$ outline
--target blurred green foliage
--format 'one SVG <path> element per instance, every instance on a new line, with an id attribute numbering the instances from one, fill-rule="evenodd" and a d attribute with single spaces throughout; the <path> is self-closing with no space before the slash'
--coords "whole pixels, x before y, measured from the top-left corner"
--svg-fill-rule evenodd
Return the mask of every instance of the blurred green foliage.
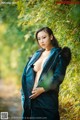
<path id="1" fill-rule="evenodd" d="M 62 105 L 60 109 L 62 110 L 63 107 L 64 111 L 61 111 L 61 119 L 64 120 L 64 119 L 69 120 L 79 120 L 79 113 L 80 105 L 79 100 L 80 100 L 79 96 L 80 88 L 79 89 L 80 83 L 80 77 L 79 79 L 80 73 L 80 23 L 80 5 L 78 4 L 73 4 L 68 5 L 60 4 L 56 4 L 56 0 L 13 0 L 11 1 L 16 3 L 14 4 L 0 4 L 0 55 L 0 62 L 1 66 L 0 67 L 1 77 L 5 78 L 11 76 L 11 77 L 16 75 L 20 85 L 22 72 L 25 65 L 27 61 L 29 56 L 30 56 L 38 49 L 38 45 L 36 40 L 35 37 L 35 32 L 40 28 L 46 26 L 50 27 L 53 31 L 54 34 L 58 40 L 61 47 L 67 46 L 71 49 L 72 53 L 72 59 L 70 65 L 68 66 L 64 82 L 61 86 L 60 95 L 59 100 L 60 98 L 60 105 Z M 8 1 L 10 0 L 5 0 Z"/>

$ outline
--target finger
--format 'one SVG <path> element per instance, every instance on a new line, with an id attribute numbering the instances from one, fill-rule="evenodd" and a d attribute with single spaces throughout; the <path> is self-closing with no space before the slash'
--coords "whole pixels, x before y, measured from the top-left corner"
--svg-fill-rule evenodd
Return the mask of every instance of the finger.
<path id="1" fill-rule="evenodd" d="M 33 91 L 36 91 L 37 89 L 38 88 L 34 88 Z"/>
<path id="2" fill-rule="evenodd" d="M 32 99 L 33 97 L 34 99 L 35 94 L 33 94 L 30 96 L 28 97 Z"/>
<path id="3" fill-rule="evenodd" d="M 30 98 L 34 97 L 32 96 L 32 95 L 28 97 Z"/>
<path id="4" fill-rule="evenodd" d="M 36 93 L 34 92 L 36 91 L 32 91 L 32 94 Z"/>

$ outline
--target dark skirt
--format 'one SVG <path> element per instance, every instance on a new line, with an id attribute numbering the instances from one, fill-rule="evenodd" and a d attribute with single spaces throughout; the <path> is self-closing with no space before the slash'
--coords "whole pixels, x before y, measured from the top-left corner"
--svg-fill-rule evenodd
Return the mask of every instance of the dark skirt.
<path id="1" fill-rule="evenodd" d="M 59 112 L 52 109 L 48 109 L 38 108 L 32 108 L 31 113 L 31 115 L 30 120 L 60 120 Z"/>

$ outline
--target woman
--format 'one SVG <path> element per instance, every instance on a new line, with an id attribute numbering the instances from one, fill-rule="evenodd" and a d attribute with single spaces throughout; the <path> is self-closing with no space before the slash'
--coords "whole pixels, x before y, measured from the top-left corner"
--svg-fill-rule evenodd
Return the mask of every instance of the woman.
<path id="1" fill-rule="evenodd" d="M 50 28 L 46 27 L 42 28 L 36 32 L 36 38 L 38 43 L 41 48 L 42 49 L 37 50 L 28 62 L 24 70 L 22 78 L 22 94 L 23 112 L 23 120 L 27 119 L 40 120 L 44 119 L 49 120 L 60 120 L 60 118 L 58 108 L 58 99 L 59 87 L 63 80 L 66 72 L 66 69 L 69 63 L 71 58 L 71 54 L 70 49 L 66 47 L 62 49 L 59 47 L 58 42 L 54 36 L 52 31 Z"/>

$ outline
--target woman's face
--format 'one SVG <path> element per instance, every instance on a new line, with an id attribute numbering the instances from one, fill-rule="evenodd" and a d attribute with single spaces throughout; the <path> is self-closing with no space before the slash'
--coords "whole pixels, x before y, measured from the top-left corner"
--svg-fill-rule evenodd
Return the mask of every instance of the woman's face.
<path id="1" fill-rule="evenodd" d="M 52 41 L 53 36 L 48 34 L 48 33 L 44 31 L 40 31 L 37 35 L 37 39 L 40 46 L 41 47 L 45 49 L 51 49 L 49 48 L 53 47 L 51 43 L 51 39 Z"/>

